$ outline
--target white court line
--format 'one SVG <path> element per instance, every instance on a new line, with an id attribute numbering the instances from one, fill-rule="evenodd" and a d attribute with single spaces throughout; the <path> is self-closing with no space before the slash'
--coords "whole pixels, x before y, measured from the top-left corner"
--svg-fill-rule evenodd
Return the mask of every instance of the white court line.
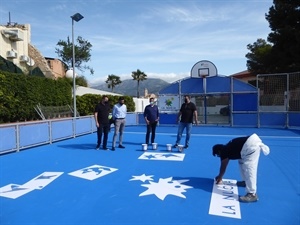
<path id="1" fill-rule="evenodd" d="M 234 137 L 247 136 L 247 135 L 243 133 L 244 134 L 230 135 L 225 135 L 207 134 L 191 134 L 191 136 L 211 137 Z M 259 135 L 259 137 L 263 138 L 280 139 L 300 139 L 300 135 L 299 137 L 289 136 L 269 136 Z M 164 136 L 171 135 L 177 135 L 177 133 L 162 133 L 156 132 L 156 135 L 166 135 Z M 125 132 L 123 133 L 132 134 L 140 134 L 145 135 L 145 132 Z M 182 136 L 185 136 L 185 134 L 184 132 Z"/>

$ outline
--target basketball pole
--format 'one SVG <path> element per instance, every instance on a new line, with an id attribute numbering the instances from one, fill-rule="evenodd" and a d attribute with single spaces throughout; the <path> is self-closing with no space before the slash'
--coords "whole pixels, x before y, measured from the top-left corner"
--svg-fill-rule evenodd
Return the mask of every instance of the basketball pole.
<path id="1" fill-rule="evenodd" d="M 203 75 L 201 76 L 203 80 L 203 84 L 204 98 L 204 116 L 205 124 L 207 124 L 207 109 L 206 105 L 207 107 L 206 96 L 206 89 L 207 85 L 206 80 L 207 75 Z"/>

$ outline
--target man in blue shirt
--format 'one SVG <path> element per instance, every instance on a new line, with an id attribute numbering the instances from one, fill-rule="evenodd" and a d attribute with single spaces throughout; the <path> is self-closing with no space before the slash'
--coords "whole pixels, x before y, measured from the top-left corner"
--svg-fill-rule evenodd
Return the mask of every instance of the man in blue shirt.
<path id="1" fill-rule="evenodd" d="M 127 111 L 127 107 L 124 103 L 124 97 L 119 97 L 119 101 L 118 104 L 114 105 L 113 110 L 112 116 L 114 121 L 115 121 L 114 126 L 114 133 L 112 145 L 112 150 L 114 151 L 115 149 L 117 136 L 119 132 L 119 148 L 124 148 L 126 147 L 122 145 L 124 128 L 125 128 L 125 120 Z"/>
<path id="2" fill-rule="evenodd" d="M 147 126 L 146 140 L 146 144 L 150 145 L 149 141 L 150 135 L 151 132 L 151 143 L 155 143 L 155 133 L 157 124 L 159 120 L 159 111 L 157 105 L 154 104 L 154 98 L 150 98 L 150 104 L 145 107 L 144 112 L 144 116 Z"/>

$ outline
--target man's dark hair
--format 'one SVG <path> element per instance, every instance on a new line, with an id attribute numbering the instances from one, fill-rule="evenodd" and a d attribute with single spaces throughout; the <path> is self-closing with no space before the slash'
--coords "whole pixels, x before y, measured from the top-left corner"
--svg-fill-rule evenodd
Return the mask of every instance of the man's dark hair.
<path id="1" fill-rule="evenodd" d="M 213 156 L 220 156 L 222 150 L 223 151 L 226 147 L 226 146 L 222 144 L 217 144 L 213 146 L 212 152 Z"/>

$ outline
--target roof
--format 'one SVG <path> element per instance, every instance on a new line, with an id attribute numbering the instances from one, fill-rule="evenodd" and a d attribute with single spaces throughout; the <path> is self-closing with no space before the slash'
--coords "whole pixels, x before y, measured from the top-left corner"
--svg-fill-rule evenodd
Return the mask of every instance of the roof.
<path id="1" fill-rule="evenodd" d="M 179 94 L 177 93 L 186 94 L 202 94 L 205 92 L 203 88 L 203 79 L 201 78 L 186 78 L 175 82 L 163 89 L 159 92 L 159 95 L 166 94 Z M 227 77 L 219 76 L 214 76 L 210 77 L 206 77 L 206 93 L 230 93 L 231 91 L 231 77 L 225 76 Z M 256 88 L 249 84 L 243 82 L 235 78 L 233 78 L 233 91 L 238 92 L 236 91 L 245 92 L 257 92 Z M 180 87 L 179 85 L 180 82 Z"/>
<path id="2" fill-rule="evenodd" d="M 255 75 L 249 71 L 248 70 L 244 70 L 246 71 L 243 71 L 230 75 L 230 77 L 241 78 L 252 77 L 256 77 L 256 75 Z"/>
<path id="3" fill-rule="evenodd" d="M 110 92 L 105 91 L 91 88 L 81 86 L 77 86 L 76 89 L 76 96 L 81 96 L 87 94 L 92 94 L 105 95 L 109 95 L 122 96 L 121 94 Z"/>

